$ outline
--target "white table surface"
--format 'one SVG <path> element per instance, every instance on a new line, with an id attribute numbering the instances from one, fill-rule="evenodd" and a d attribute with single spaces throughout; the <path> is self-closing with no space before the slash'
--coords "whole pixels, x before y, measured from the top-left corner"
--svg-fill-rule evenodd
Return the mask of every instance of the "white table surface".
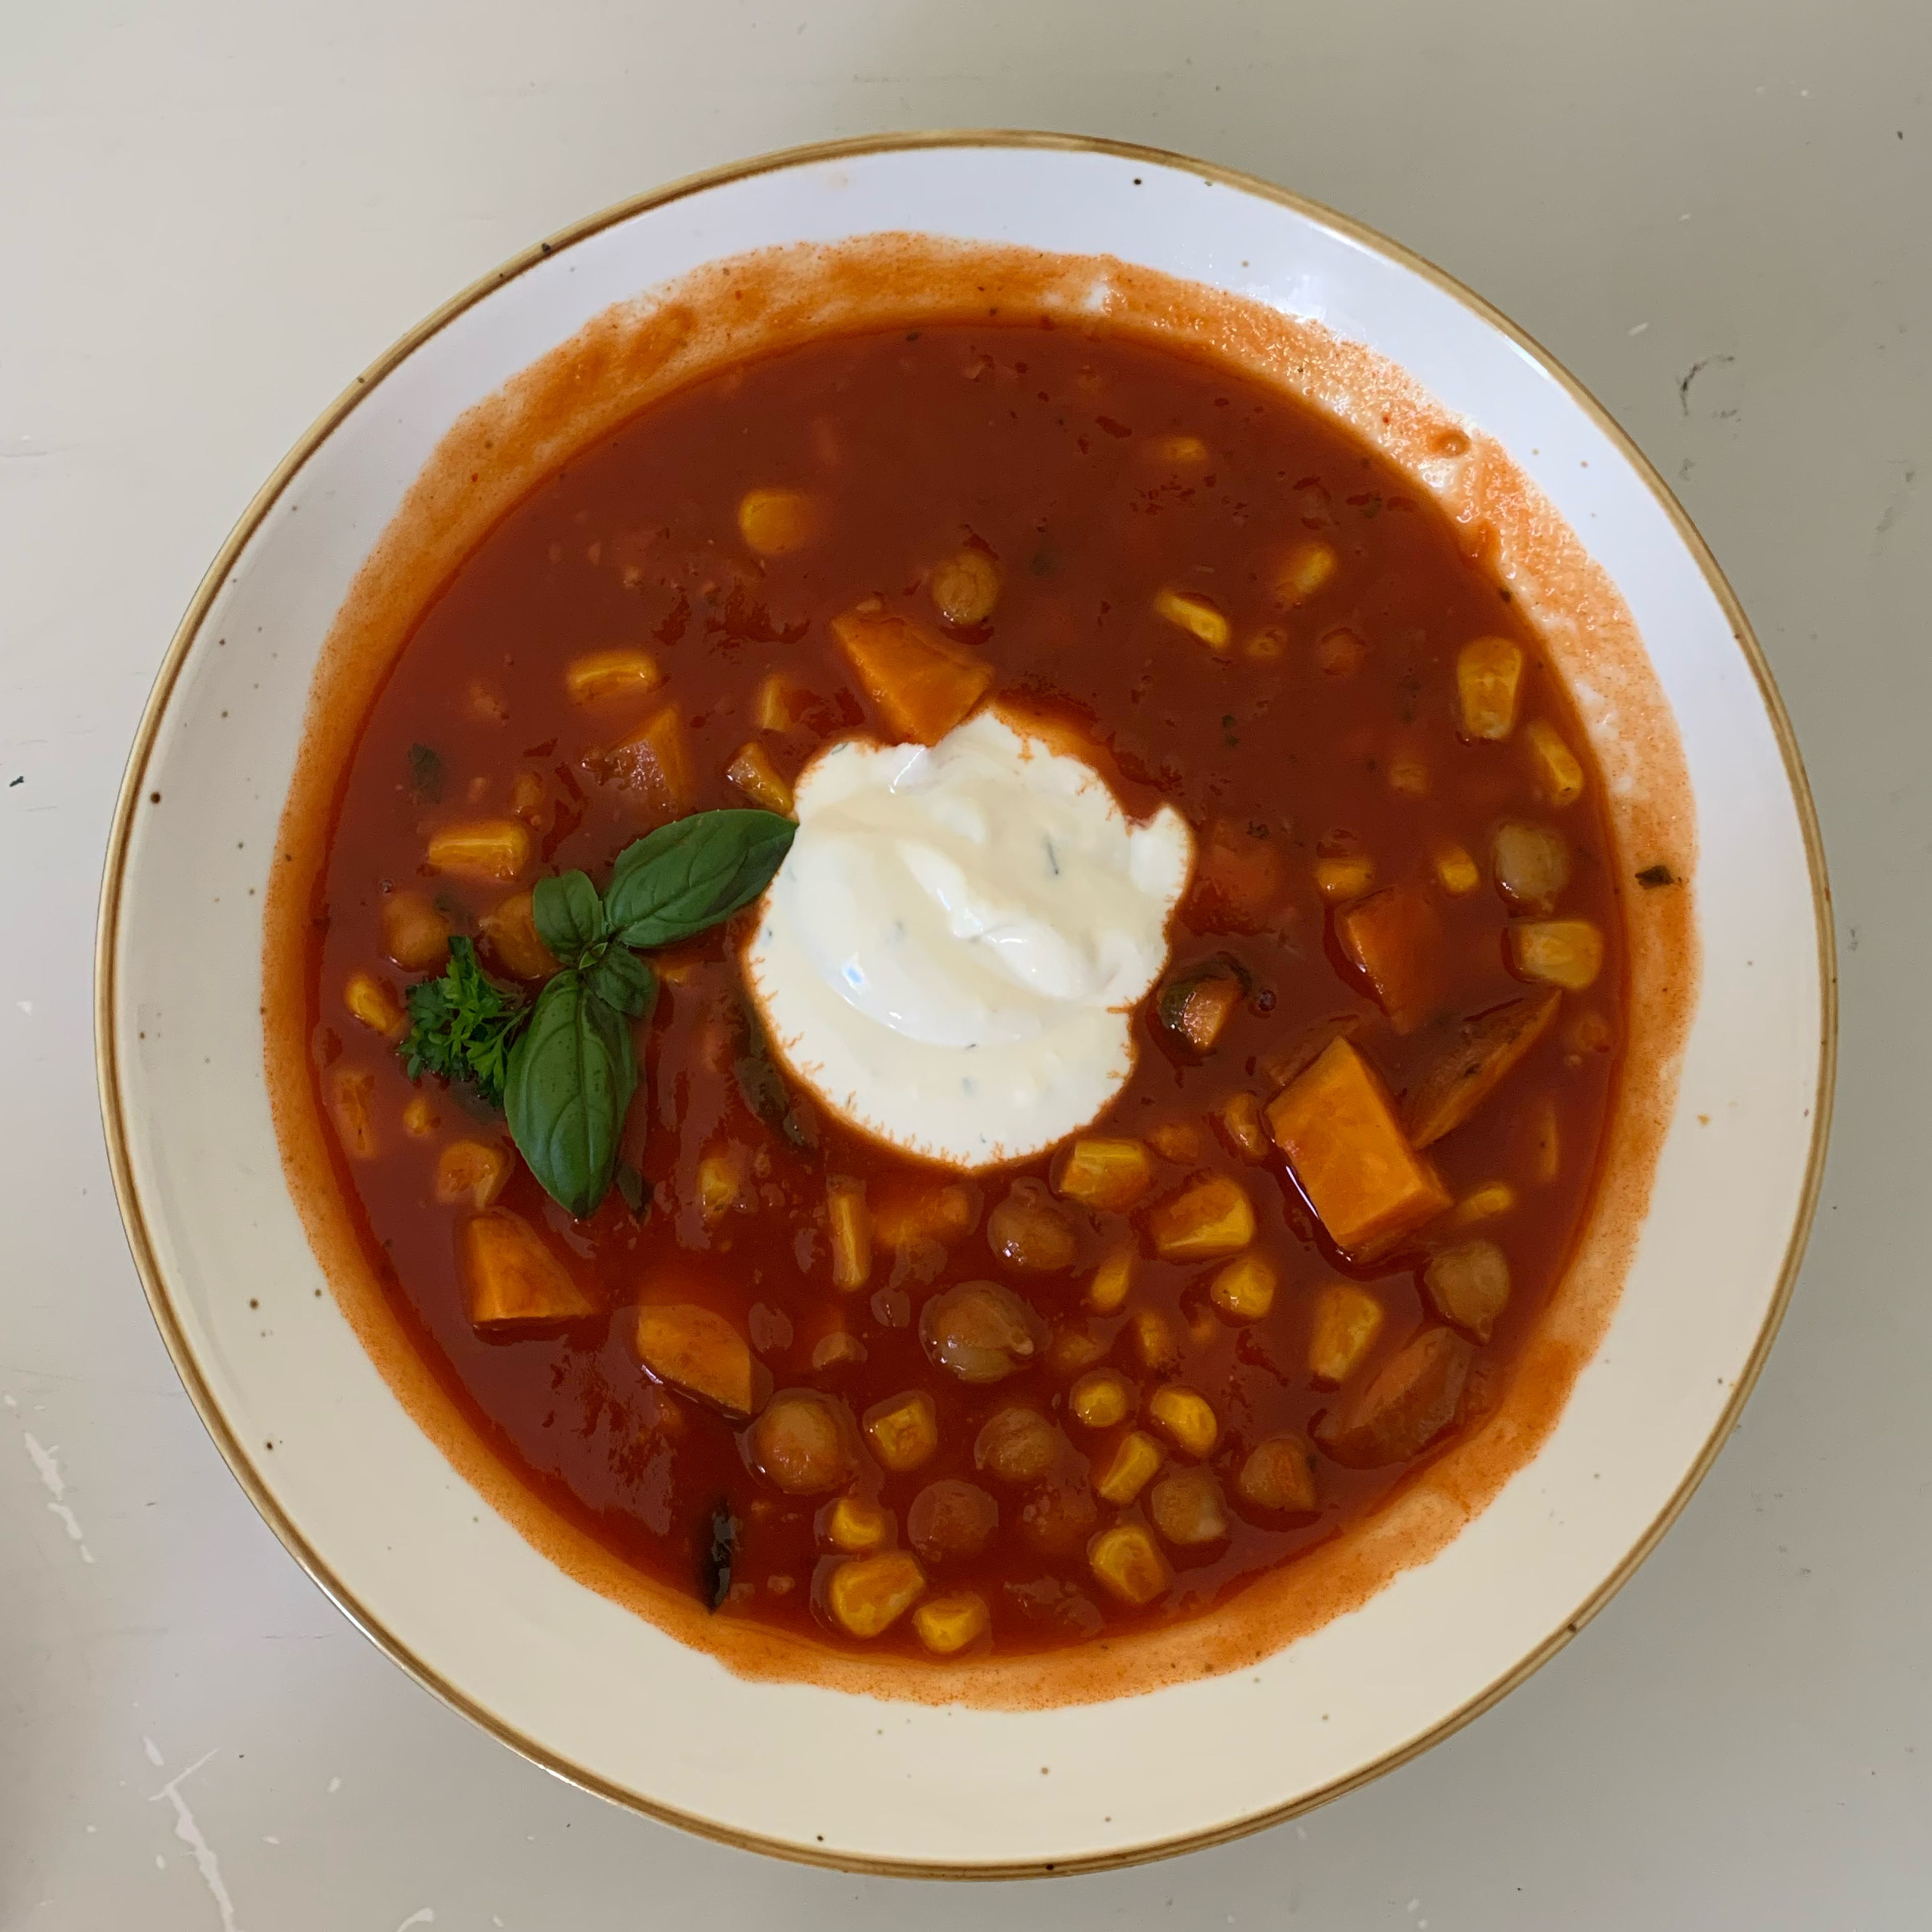
<path id="1" fill-rule="evenodd" d="M 1461 0 L 1460 5 L 1136 0 L 448 0 L 446 4 L 0 0 L 0 1928 L 248 1932 L 445 1928 L 1916 1928 L 1932 1922 L 1932 1410 L 1925 1222 L 1932 831 L 1928 802 L 1931 424 L 1932 11 L 1919 0 Z M 731 1852 L 620 1813 L 527 1766 L 419 1691 L 340 1618 L 255 1516 L 195 1419 L 153 1331 L 112 1209 L 92 1082 L 90 953 L 98 868 L 122 758 L 164 646 L 204 566 L 260 479 L 342 384 L 424 312 L 524 244 L 621 196 L 750 152 L 879 128 L 1048 125 L 1168 146 L 1262 173 L 1381 226 L 1489 295 L 1594 388 L 1679 490 L 1754 616 L 1809 758 L 1835 877 L 1845 1010 L 1838 1124 L 1818 1228 L 1784 1332 L 1736 1438 L 1659 1552 L 1582 1636 L 1496 1711 L 1412 1766 L 1300 1822 L 1214 1852 L 1112 1876 L 994 1888 L 845 1878 Z"/>

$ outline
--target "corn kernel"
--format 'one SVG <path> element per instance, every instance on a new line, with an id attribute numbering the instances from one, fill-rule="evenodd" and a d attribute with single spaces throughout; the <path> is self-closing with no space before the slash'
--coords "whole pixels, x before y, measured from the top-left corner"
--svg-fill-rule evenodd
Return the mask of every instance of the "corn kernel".
<path id="1" fill-rule="evenodd" d="M 1600 929 L 1589 921 L 1576 919 L 1513 923 L 1508 930 L 1513 963 L 1516 973 L 1532 980 L 1580 992 L 1593 984 L 1602 969 L 1604 942 Z"/>
<path id="2" fill-rule="evenodd" d="M 1462 732 L 1470 738 L 1491 740 L 1506 740 L 1514 730 L 1524 660 L 1521 648 L 1510 639 L 1492 636 L 1476 638 L 1463 646 L 1458 656 L 1456 673 Z"/>
<path id="3" fill-rule="evenodd" d="M 1228 650 L 1232 634 L 1228 619 L 1211 601 L 1198 594 L 1169 588 L 1156 592 L 1152 606 L 1156 614 L 1189 633 L 1219 654 Z"/>
<path id="4" fill-rule="evenodd" d="M 865 1203 L 863 1182 L 843 1177 L 832 1178 L 827 1184 L 827 1204 L 834 1286 L 848 1293 L 865 1286 L 872 1270 L 872 1220 Z"/>
<path id="5" fill-rule="evenodd" d="M 546 794 L 543 778 L 537 772 L 526 768 L 518 770 L 512 779 L 508 795 L 508 806 L 513 814 L 534 827 L 539 820 Z"/>
<path id="6" fill-rule="evenodd" d="M 430 1096 L 420 1093 L 412 1095 L 403 1109 L 402 1122 L 405 1132 L 412 1138 L 424 1138 L 434 1133 L 440 1124 L 440 1118 Z"/>
<path id="7" fill-rule="evenodd" d="M 1130 1432 L 1120 1440 L 1093 1480 L 1095 1491 L 1103 1500 L 1118 1507 L 1130 1504 L 1159 1470 L 1165 1460 L 1165 1453 L 1158 1441 L 1137 1429 Z"/>
<path id="8" fill-rule="evenodd" d="M 1214 1175 L 1194 1184 L 1180 1196 L 1154 1210 L 1149 1218 L 1149 1229 L 1158 1252 L 1164 1259 L 1180 1261 L 1211 1259 L 1238 1252 L 1255 1238 L 1256 1220 L 1252 1202 L 1242 1185 L 1229 1176 Z"/>
<path id="9" fill-rule="evenodd" d="M 836 1550 L 850 1555 L 867 1555 L 884 1547 L 890 1540 L 893 1525 L 890 1514 L 874 1500 L 850 1494 L 840 1496 L 825 1512 L 823 1534 Z"/>
<path id="10" fill-rule="evenodd" d="M 1216 1274 L 1210 1288 L 1210 1299 L 1216 1310 L 1229 1320 L 1239 1323 L 1263 1319 L 1273 1309 L 1278 1285 L 1277 1273 L 1273 1264 L 1264 1256 L 1250 1251 L 1228 1264 Z"/>
<path id="11" fill-rule="evenodd" d="M 740 746 L 727 768 L 727 777 L 754 806 L 784 816 L 790 816 L 795 808 L 793 788 L 779 771 L 764 746 L 754 740 Z"/>
<path id="12" fill-rule="evenodd" d="M 1366 854 L 1351 854 L 1318 860 L 1315 868 L 1315 878 L 1318 890 L 1324 900 L 1336 902 L 1364 896 L 1373 886 L 1376 871 L 1372 859 Z"/>
<path id="13" fill-rule="evenodd" d="M 1148 1400 L 1149 1418 L 1176 1448 L 1198 1460 L 1210 1453 L 1219 1436 L 1219 1423 L 1210 1403 L 1196 1390 L 1177 1384 L 1163 1384 Z"/>
<path id="14" fill-rule="evenodd" d="M 1102 1314 L 1114 1314 L 1124 1305 L 1132 1283 L 1134 1259 L 1131 1251 L 1123 1250 L 1114 1252 L 1102 1260 L 1091 1279 L 1084 1299 L 1084 1305 L 1093 1312 Z"/>
<path id="15" fill-rule="evenodd" d="M 1047 1366 L 1056 1376 L 1076 1376 L 1100 1360 L 1107 1353 L 1108 1342 L 1089 1332 L 1084 1324 L 1066 1324 L 1056 1329 L 1049 1340 L 1046 1355 Z"/>
<path id="16" fill-rule="evenodd" d="M 1445 844 L 1437 848 L 1432 856 L 1436 877 L 1442 889 L 1452 896 L 1465 896 L 1477 890 L 1480 883 L 1480 869 L 1469 853 L 1460 844 Z"/>
<path id="17" fill-rule="evenodd" d="M 421 893 L 400 891 L 385 899 L 382 914 L 385 948 L 392 960 L 407 970 L 425 972 L 440 968 L 447 958 L 452 922 Z"/>
<path id="18" fill-rule="evenodd" d="M 1250 634 L 1243 646 L 1244 655 L 1252 662 L 1264 663 L 1279 662 L 1287 656 L 1290 643 L 1287 632 L 1278 626 L 1268 626 L 1262 627 Z"/>
<path id="19" fill-rule="evenodd" d="M 1114 1597 L 1134 1607 L 1144 1606 L 1166 1592 L 1172 1579 L 1169 1567 L 1145 1527 L 1130 1522 L 1108 1528 L 1096 1538 L 1089 1552 L 1090 1567 L 1096 1580 Z"/>
<path id="20" fill-rule="evenodd" d="M 1202 468 L 1210 461 L 1210 453 L 1208 444 L 1198 436 L 1185 433 L 1171 433 L 1150 437 L 1144 446 L 1148 458 L 1158 465 L 1177 470 Z"/>
<path id="21" fill-rule="evenodd" d="M 345 1068 L 335 1071 L 329 1082 L 331 1110 L 345 1150 L 353 1159 L 369 1160 L 378 1153 L 380 1144 L 373 1120 L 371 1108 L 375 1076 L 366 1070 Z"/>
<path id="22" fill-rule="evenodd" d="M 354 1018 L 385 1039 L 398 1037 L 404 1029 L 406 1016 L 401 1004 L 388 984 L 364 971 L 351 973 L 344 988 L 344 1004 Z"/>
<path id="23" fill-rule="evenodd" d="M 1133 1388 L 1122 1375 L 1112 1370 L 1099 1370 L 1082 1376 L 1069 1392 L 1069 1407 L 1075 1418 L 1088 1428 L 1103 1429 L 1116 1426 L 1133 1413 L 1137 1405 Z"/>
<path id="24" fill-rule="evenodd" d="M 907 1552 L 895 1551 L 844 1561 L 833 1570 L 826 1586 L 827 1606 L 836 1621 L 850 1635 L 866 1640 L 879 1636 L 915 1602 L 925 1588 L 925 1576 L 916 1559 Z"/>
<path id="25" fill-rule="evenodd" d="M 801 490 L 780 487 L 755 488 L 744 494 L 738 505 L 736 518 L 740 534 L 748 547 L 760 556 L 777 556 L 790 554 L 810 544 L 824 532 L 830 518 L 820 500 Z"/>
<path id="26" fill-rule="evenodd" d="M 1366 1289 L 1351 1283 L 1337 1282 L 1324 1288 L 1316 1298 L 1309 1354 L 1310 1378 L 1323 1386 L 1338 1386 L 1354 1372 L 1373 1348 L 1384 1325 L 1385 1314 L 1380 1301 Z"/>
<path id="27" fill-rule="evenodd" d="M 962 1592 L 920 1604 L 914 1612 L 914 1628 L 922 1644 L 937 1655 L 954 1654 L 977 1640 L 989 1628 L 990 1614 L 984 1599 L 974 1592 Z"/>
<path id="28" fill-rule="evenodd" d="M 759 730 L 781 732 L 790 730 L 798 723 L 812 701 L 810 694 L 782 673 L 769 674 L 759 684 L 754 697 L 754 722 Z"/>
<path id="29" fill-rule="evenodd" d="M 1179 1361 L 1179 1345 L 1168 1317 L 1160 1310 L 1144 1308 L 1136 1310 L 1129 1320 L 1129 1330 L 1136 1355 L 1144 1369 L 1156 1372 L 1171 1369 Z"/>
<path id="30" fill-rule="evenodd" d="M 1152 1156 L 1146 1144 L 1135 1139 L 1084 1136 L 1074 1141 L 1062 1161 L 1055 1186 L 1058 1192 L 1096 1210 L 1124 1212 L 1133 1207 L 1152 1186 L 1154 1174 Z"/>
<path id="31" fill-rule="evenodd" d="M 938 1440 L 936 1409 L 930 1396 L 922 1391 L 913 1391 L 877 1406 L 866 1413 L 864 1431 L 879 1462 L 890 1472 L 904 1473 L 920 1468 L 938 1450 Z"/>
<path id="32" fill-rule="evenodd" d="M 1316 538 L 1294 544 L 1281 560 L 1274 572 L 1274 586 L 1277 598 L 1291 608 L 1306 602 L 1325 587 L 1338 572 L 1340 560 L 1336 550 L 1328 543 Z"/>
<path id="33" fill-rule="evenodd" d="M 1556 728 L 1539 719 L 1528 726 L 1527 734 L 1537 783 L 1542 794 L 1553 806 L 1562 807 L 1573 804 L 1582 796 L 1585 784 L 1582 766 Z"/>
<path id="34" fill-rule="evenodd" d="M 563 673 L 566 691 L 573 703 L 587 706 L 616 697 L 639 698 L 650 692 L 662 682 L 664 673 L 650 652 L 636 648 L 615 648 L 584 654 L 572 659 Z"/>
<path id="35" fill-rule="evenodd" d="M 466 1201 L 479 1212 L 493 1204 L 509 1178 L 511 1162 L 507 1151 L 501 1146 L 470 1139 L 460 1139 L 446 1144 L 438 1158 L 434 1183 L 434 1197 L 440 1204 L 449 1205 Z"/>
<path id="36" fill-rule="evenodd" d="M 1250 1164 L 1259 1164 L 1267 1159 L 1270 1146 L 1258 1097 L 1245 1089 L 1231 1096 L 1222 1105 L 1219 1116 L 1226 1138 L 1236 1152 Z"/>
<path id="37" fill-rule="evenodd" d="M 445 826 L 431 833 L 427 843 L 426 862 L 433 870 L 473 879 L 506 881 L 515 878 L 529 863 L 532 849 L 529 828 L 519 820 L 479 820 Z"/>
<path id="38" fill-rule="evenodd" d="M 1459 1202 L 1444 1224 L 1452 1228 L 1458 1228 L 1502 1216 L 1513 1209 L 1516 1198 L 1514 1190 L 1508 1183 L 1494 1182 L 1478 1187 Z"/>
<path id="39" fill-rule="evenodd" d="M 1426 763 L 1413 754 L 1398 753 L 1391 758 L 1387 766 L 1387 778 L 1392 789 L 1401 796 L 1418 799 L 1427 796 L 1430 788 L 1430 775 Z"/>
<path id="40" fill-rule="evenodd" d="M 1346 627 L 1335 627 L 1322 634 L 1316 644 L 1315 655 L 1317 667 L 1324 676 L 1337 680 L 1353 677 L 1365 664 L 1369 650 L 1365 641 L 1357 632 Z"/>
<path id="41" fill-rule="evenodd" d="M 698 1204 L 704 1219 L 708 1223 L 718 1220 L 743 1202 L 748 1163 L 742 1148 L 732 1148 L 700 1158 L 698 1174 Z"/>
<path id="42" fill-rule="evenodd" d="M 1183 1166 L 1198 1166 L 1208 1153 L 1208 1142 L 1198 1126 L 1191 1121 L 1172 1120 L 1156 1124 L 1147 1130 L 1146 1138 L 1163 1159 Z"/>

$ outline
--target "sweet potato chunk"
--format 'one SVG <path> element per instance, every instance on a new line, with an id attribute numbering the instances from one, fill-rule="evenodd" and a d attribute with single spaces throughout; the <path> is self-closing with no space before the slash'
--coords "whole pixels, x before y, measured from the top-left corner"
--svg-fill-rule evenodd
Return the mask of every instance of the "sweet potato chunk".
<path id="1" fill-rule="evenodd" d="M 1367 976 L 1376 998 L 1399 1034 L 1412 1031 L 1428 1018 L 1441 995 L 1445 940 L 1440 916 L 1426 893 L 1412 884 L 1392 886 L 1346 907 L 1336 914 L 1336 933 L 1346 952 Z"/>
<path id="2" fill-rule="evenodd" d="M 1452 1199 L 1438 1176 L 1409 1145 L 1380 1078 L 1348 1040 L 1337 1038 L 1268 1108 L 1269 1128 L 1302 1191 L 1336 1246 L 1346 1252 L 1367 1252 L 1422 1225 L 1450 1206 Z"/>
<path id="3" fill-rule="evenodd" d="M 462 1232 L 463 1262 L 470 1317 L 473 1326 L 486 1333 L 501 1333 L 572 1322 L 597 1313 L 598 1305 L 587 1291 L 575 1280 L 529 1222 L 506 1208 L 494 1208 L 466 1222 Z"/>
<path id="4" fill-rule="evenodd" d="M 1420 1452 L 1454 1420 L 1473 1354 L 1472 1344 L 1448 1328 L 1435 1327 L 1422 1330 L 1384 1364 L 1353 1402 L 1323 1416 L 1315 1429 L 1316 1442 L 1333 1460 L 1351 1468 L 1376 1468 L 1406 1460 Z"/>
<path id="5" fill-rule="evenodd" d="M 732 1415 L 748 1416 L 758 1407 L 756 1366 L 748 1342 L 727 1319 L 709 1309 L 692 1304 L 646 1305 L 638 1310 L 635 1344 L 640 1360 L 654 1376 Z"/>
<path id="6" fill-rule="evenodd" d="M 1428 1147 L 1468 1119 L 1538 1041 L 1552 1022 L 1560 1004 L 1560 994 L 1552 992 L 1515 1000 L 1466 1022 L 1455 1043 L 1432 1066 L 1408 1097 L 1403 1113 L 1409 1138 L 1418 1149 Z"/>
<path id="7" fill-rule="evenodd" d="M 852 611 L 833 620 L 832 633 L 866 690 L 895 732 L 922 744 L 934 744 L 968 716 L 984 697 L 993 680 L 992 666 L 970 649 L 903 616 L 880 611 Z"/>

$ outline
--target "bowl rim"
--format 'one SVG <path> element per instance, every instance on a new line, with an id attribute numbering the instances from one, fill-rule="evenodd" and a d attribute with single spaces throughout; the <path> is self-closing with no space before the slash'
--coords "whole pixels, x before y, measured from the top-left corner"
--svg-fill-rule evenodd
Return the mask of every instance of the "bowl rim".
<path id="1" fill-rule="evenodd" d="M 1833 1108 L 1839 1027 L 1832 896 L 1815 804 L 1790 716 L 1749 620 L 1705 539 L 1654 466 L 1596 398 L 1545 348 L 1481 296 L 1430 260 L 1362 222 L 1250 173 L 1150 146 L 1042 130 L 957 129 L 863 135 L 778 149 L 690 174 L 614 202 L 536 242 L 472 282 L 394 341 L 326 406 L 256 490 L 203 574 L 176 628 L 144 706 L 118 794 L 104 862 L 95 937 L 94 1026 L 98 1095 L 116 1204 L 153 1321 L 201 1421 L 250 1503 L 309 1577 L 359 1630 L 422 1687 L 542 1769 L 623 1808 L 731 1846 L 808 1864 L 876 1875 L 932 1879 L 998 1879 L 1111 1870 L 1223 1844 L 1295 1817 L 1400 1767 L 1462 1728 L 1535 1673 L 1612 1599 L 1668 1531 L 1716 1460 L 1759 1378 L 1794 1291 L 1820 1195 Z M 130 1156 L 114 1024 L 122 903 L 132 824 L 163 717 L 212 605 L 241 554 L 298 470 L 384 378 L 445 327 L 496 290 L 568 248 L 634 217 L 714 188 L 790 168 L 881 154 L 952 148 L 1025 149 L 1093 154 L 1187 172 L 1287 208 L 1422 278 L 1499 333 L 1560 388 L 1622 455 L 1654 499 L 1719 604 L 1754 680 L 1779 747 L 1804 844 L 1818 944 L 1820 1060 L 1805 1172 L 1778 1282 L 1750 1352 L 1722 1412 L 1675 1492 L 1612 1570 L 1550 1637 L 1454 1711 L 1373 1761 L 1291 1802 L 1198 1831 L 1065 1861 L 965 1864 L 836 1854 L 738 1829 L 626 1790 L 554 1752 L 447 1682 L 365 1608 L 283 1509 L 214 1396 L 188 1343 L 149 1233 Z"/>

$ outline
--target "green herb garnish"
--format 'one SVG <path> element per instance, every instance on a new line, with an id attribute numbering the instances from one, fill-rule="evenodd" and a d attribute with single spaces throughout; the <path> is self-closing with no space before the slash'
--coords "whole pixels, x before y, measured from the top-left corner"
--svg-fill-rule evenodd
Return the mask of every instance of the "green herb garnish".
<path id="1" fill-rule="evenodd" d="M 512 1043 L 530 1016 L 530 1007 L 520 995 L 502 988 L 483 973 L 470 938 L 452 938 L 448 964 L 442 976 L 410 987 L 406 1001 L 411 1024 L 398 1048 L 412 1080 L 428 1071 L 454 1083 L 470 1084 L 488 1104 L 502 1106 Z"/>
<path id="2" fill-rule="evenodd" d="M 411 1028 L 400 1046 L 412 1078 L 425 1070 L 471 1084 L 486 1101 L 505 1108 L 512 1139 L 541 1185 L 578 1218 L 594 1212 L 613 1185 L 623 1124 L 640 1076 L 630 1023 L 648 1018 L 656 1000 L 657 977 L 639 951 L 697 935 L 736 913 L 764 890 L 788 849 L 796 826 L 774 813 L 738 808 L 693 814 L 638 840 L 620 855 L 603 895 L 581 871 L 544 879 L 534 889 L 532 915 L 538 934 L 562 965 L 530 1004 L 483 974 L 469 939 L 453 938 L 446 973 L 409 990 Z"/>

